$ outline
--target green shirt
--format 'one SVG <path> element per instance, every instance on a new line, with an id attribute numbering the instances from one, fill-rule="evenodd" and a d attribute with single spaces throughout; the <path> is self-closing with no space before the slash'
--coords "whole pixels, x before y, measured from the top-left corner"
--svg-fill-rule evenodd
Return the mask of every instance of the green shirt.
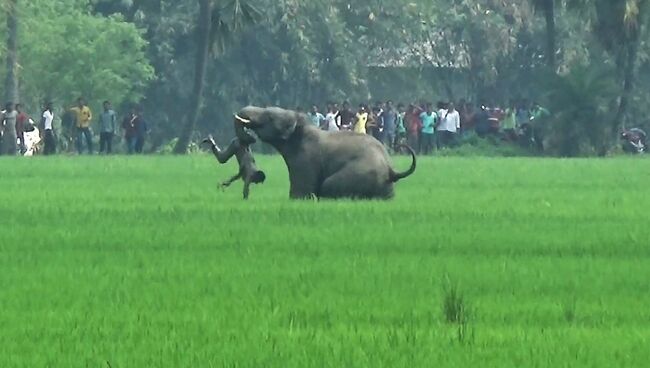
<path id="1" fill-rule="evenodd" d="M 420 118 L 422 122 L 422 133 L 427 134 L 434 134 L 435 130 L 434 130 L 436 123 L 437 119 L 437 115 L 435 112 L 431 112 L 431 114 L 426 113 L 428 112 L 423 112 L 420 116 Z"/>

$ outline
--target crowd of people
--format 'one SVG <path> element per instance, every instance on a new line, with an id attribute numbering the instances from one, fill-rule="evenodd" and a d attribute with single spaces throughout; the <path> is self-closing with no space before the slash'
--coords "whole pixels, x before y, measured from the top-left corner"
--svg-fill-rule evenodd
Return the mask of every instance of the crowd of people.
<path id="1" fill-rule="evenodd" d="M 480 106 L 476 107 L 471 103 L 462 100 L 457 104 L 450 102 L 426 103 L 396 104 L 392 101 L 378 102 L 372 107 L 361 103 L 355 111 L 348 102 L 343 102 L 341 106 L 333 102 L 328 103 L 325 114 L 321 113 L 317 105 L 313 105 L 306 114 L 313 125 L 328 131 L 338 131 L 343 130 L 372 135 L 384 144 L 391 151 L 400 153 L 404 144 L 410 146 L 420 154 L 430 154 L 436 150 L 457 146 L 460 136 L 473 132 L 481 137 L 494 136 L 506 141 L 518 142 L 543 151 L 543 130 L 545 121 L 551 113 L 537 103 L 530 103 L 525 100 L 513 101 L 508 108 Z"/>
<path id="2" fill-rule="evenodd" d="M 25 112 L 20 104 L 14 104 L 10 102 L 6 104 L 0 116 L 0 139 L 6 139 L 5 134 L 7 127 L 11 126 L 15 127 L 17 142 L 17 150 L 24 155 L 33 155 L 42 141 L 42 153 L 47 156 L 57 153 L 58 141 L 53 122 L 55 115 L 52 102 L 47 102 L 41 112 L 37 123 Z M 124 117 L 118 126 L 118 117 L 110 101 L 103 101 L 103 109 L 96 119 L 96 128 L 99 132 L 99 154 L 113 154 L 113 142 L 118 133 L 118 129 L 122 130 L 126 151 L 130 154 L 142 153 L 149 126 L 136 105 Z M 74 144 L 79 155 L 85 153 L 94 154 L 94 132 L 92 128 L 94 117 L 93 113 L 84 98 L 79 98 L 75 106 L 65 109 L 61 121 L 63 140 Z"/>

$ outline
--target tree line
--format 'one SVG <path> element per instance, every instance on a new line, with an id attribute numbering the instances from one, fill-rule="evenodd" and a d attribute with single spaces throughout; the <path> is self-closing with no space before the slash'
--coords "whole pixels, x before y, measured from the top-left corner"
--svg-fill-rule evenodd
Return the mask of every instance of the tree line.
<path id="1" fill-rule="evenodd" d="M 152 150 L 174 140 L 176 153 L 186 152 L 188 145 L 209 131 L 224 140 L 232 134 L 228 116 L 246 103 L 294 107 L 334 100 L 466 100 L 506 105 L 510 99 L 540 100 L 553 114 L 549 152 L 564 156 L 608 154 L 615 145 L 619 130 L 625 127 L 647 124 L 650 79 L 649 44 L 645 42 L 650 0 L 392 0 L 151 0 L 129 1 L 93 0 L 6 0 L 2 12 L 6 45 L 0 52 L 7 62 L 1 76 L 5 81 L 5 101 L 19 101 L 35 111 L 48 99 L 61 109 L 83 95 L 96 110 L 106 98 L 125 111 L 131 103 L 139 103 L 152 125 Z"/>

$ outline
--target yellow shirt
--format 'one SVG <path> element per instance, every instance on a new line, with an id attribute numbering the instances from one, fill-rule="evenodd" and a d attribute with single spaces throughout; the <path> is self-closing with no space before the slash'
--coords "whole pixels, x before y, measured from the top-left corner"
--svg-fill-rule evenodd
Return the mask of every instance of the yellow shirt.
<path id="1" fill-rule="evenodd" d="M 71 111 L 75 113 L 76 115 L 76 123 L 77 127 L 81 128 L 85 128 L 89 127 L 92 119 L 92 113 L 89 107 L 85 106 L 81 108 L 77 107 L 72 108 Z"/>
<path id="2" fill-rule="evenodd" d="M 366 126 L 368 119 L 368 113 L 364 112 L 365 113 L 357 113 L 356 115 L 357 121 L 354 127 L 354 132 L 359 133 L 366 134 Z"/>

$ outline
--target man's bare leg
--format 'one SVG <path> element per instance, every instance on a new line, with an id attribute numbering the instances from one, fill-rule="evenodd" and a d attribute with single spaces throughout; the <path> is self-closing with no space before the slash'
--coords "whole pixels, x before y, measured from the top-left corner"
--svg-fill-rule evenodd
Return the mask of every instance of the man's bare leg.
<path id="1" fill-rule="evenodd" d="M 218 161 L 222 164 L 227 162 L 235 155 L 238 148 L 238 142 L 235 138 L 225 150 L 221 150 L 217 145 L 212 136 L 213 135 L 209 135 L 203 142 L 211 145 L 212 152 Z"/>

